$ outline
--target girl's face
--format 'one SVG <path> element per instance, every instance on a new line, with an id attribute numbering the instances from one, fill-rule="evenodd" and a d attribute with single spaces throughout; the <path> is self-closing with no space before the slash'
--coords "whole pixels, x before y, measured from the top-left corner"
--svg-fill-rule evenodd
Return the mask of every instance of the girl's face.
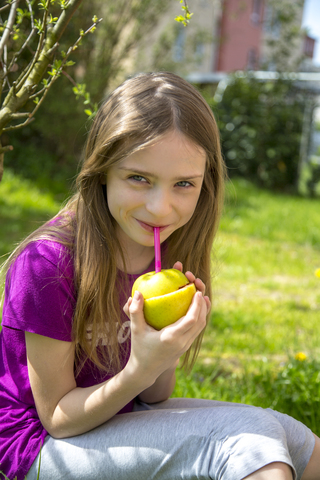
<path id="1" fill-rule="evenodd" d="M 107 197 L 109 209 L 117 224 L 117 235 L 123 247 L 132 252 L 135 246 L 153 247 L 154 243 L 153 234 L 153 227 L 160 227 L 160 237 L 162 242 L 166 239 L 176 230 L 186 224 L 193 215 L 201 190 L 205 171 L 206 157 L 204 150 L 179 132 L 171 131 L 155 144 L 130 155 L 114 166 L 109 169 L 107 176 Z"/>

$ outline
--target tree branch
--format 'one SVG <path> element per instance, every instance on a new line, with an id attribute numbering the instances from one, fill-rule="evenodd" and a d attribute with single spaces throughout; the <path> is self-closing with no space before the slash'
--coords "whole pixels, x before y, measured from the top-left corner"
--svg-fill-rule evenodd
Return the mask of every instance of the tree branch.
<path id="1" fill-rule="evenodd" d="M 13 146 L 12 145 L 8 145 L 3 147 L 0 144 L 0 155 L 6 152 L 11 151 L 13 150 Z"/>
<path id="2" fill-rule="evenodd" d="M 3 52 L 5 45 L 6 45 L 13 27 L 16 15 L 16 11 L 20 0 L 14 0 L 11 5 L 11 7 L 8 19 L 7 24 L 4 29 L 4 31 L 2 37 L 0 41 L 0 59 L 2 56 Z"/>
<path id="3" fill-rule="evenodd" d="M 8 151 L 12 151 L 13 149 L 14 148 L 10 145 L 3 147 L 2 146 L 0 141 L 0 183 L 1 181 L 3 176 L 4 166 L 4 153 Z"/>
<path id="4" fill-rule="evenodd" d="M 10 5 L 8 4 L 2 7 L 0 7 L 0 12 L 7 9 L 7 7 L 8 9 Z"/>
<path id="5" fill-rule="evenodd" d="M 43 49 L 44 42 L 45 38 L 46 23 L 48 15 L 48 10 L 50 3 L 51 0 L 47 0 L 46 8 L 45 8 L 42 21 L 41 27 L 41 31 L 39 31 L 39 39 L 36 51 L 29 65 L 20 76 L 17 82 L 17 89 L 20 89 L 23 84 L 37 62 L 40 56 L 40 54 Z"/>
<path id="6" fill-rule="evenodd" d="M 11 61 L 9 66 L 8 67 L 8 71 L 10 71 L 12 67 L 18 59 L 21 54 L 30 42 L 36 31 L 36 27 L 32 27 L 32 29 L 29 34 L 27 38 L 24 43 L 20 49 L 14 56 Z"/>
<path id="7" fill-rule="evenodd" d="M 58 41 L 62 35 L 70 20 L 76 10 L 81 4 L 82 0 L 71 0 L 66 8 L 61 14 L 56 24 L 47 34 L 44 45 L 37 61 L 33 66 L 27 77 L 22 85 L 20 83 L 20 88 L 15 92 L 13 86 L 10 90 L 4 102 L 4 106 L 0 112 L 0 133 L 9 122 L 10 122 L 12 114 L 20 110 L 25 104 L 33 93 L 46 72 L 55 50 L 57 46 Z"/>
<path id="8" fill-rule="evenodd" d="M 34 117 L 30 117 L 30 114 L 25 122 L 15 125 L 7 127 L 3 129 L 3 132 L 6 132 L 16 130 L 28 125 L 29 124 L 35 120 L 35 118 Z"/>

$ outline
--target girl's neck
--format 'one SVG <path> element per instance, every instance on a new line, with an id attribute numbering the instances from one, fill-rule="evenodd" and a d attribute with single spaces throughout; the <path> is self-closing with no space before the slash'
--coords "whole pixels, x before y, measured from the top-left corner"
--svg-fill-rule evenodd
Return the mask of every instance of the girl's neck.
<path id="1" fill-rule="evenodd" d="M 127 273 L 132 274 L 139 274 L 146 270 L 153 260 L 154 258 L 154 247 L 148 247 L 136 244 L 133 249 L 132 247 L 128 250 L 124 249 L 126 268 Z M 117 265 L 120 270 L 124 271 L 124 266 L 120 254 L 117 260 Z"/>
<path id="2" fill-rule="evenodd" d="M 117 229 L 116 232 L 119 242 L 120 242 L 125 259 L 126 271 L 130 274 L 139 274 L 146 270 L 154 258 L 155 254 L 154 250 L 154 246 L 148 246 L 142 245 L 129 238 L 121 229 Z M 120 270 L 124 271 L 124 267 L 121 255 L 118 255 L 117 262 L 117 266 Z"/>

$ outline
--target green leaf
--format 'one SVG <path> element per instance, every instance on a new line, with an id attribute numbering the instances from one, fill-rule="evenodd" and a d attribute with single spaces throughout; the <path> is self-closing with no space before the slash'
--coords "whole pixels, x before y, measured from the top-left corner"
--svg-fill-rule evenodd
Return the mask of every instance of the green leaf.
<path id="1" fill-rule="evenodd" d="M 35 19 L 34 22 L 35 27 L 38 29 L 38 33 L 42 33 L 43 32 L 43 28 L 42 21 L 38 19 Z"/>
<path id="2" fill-rule="evenodd" d="M 47 9 L 46 2 L 46 0 L 40 0 L 38 4 L 38 6 L 41 8 L 39 9 L 45 10 Z"/>

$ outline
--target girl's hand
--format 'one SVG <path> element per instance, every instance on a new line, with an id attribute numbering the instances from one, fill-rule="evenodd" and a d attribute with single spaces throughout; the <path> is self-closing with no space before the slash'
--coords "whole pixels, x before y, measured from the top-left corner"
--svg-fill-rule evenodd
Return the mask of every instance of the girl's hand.
<path id="1" fill-rule="evenodd" d="M 209 314 L 211 310 L 211 304 L 210 300 L 208 296 L 205 296 L 205 284 L 200 280 L 202 279 L 196 278 L 190 271 L 186 271 L 188 272 L 185 272 L 185 276 L 187 277 L 190 282 L 195 284 L 197 290 L 201 292 L 206 302 L 207 308 L 207 314 Z M 177 269 L 178 270 L 183 271 L 183 267 L 182 263 L 178 261 L 174 264 L 173 268 Z"/>
<path id="2" fill-rule="evenodd" d="M 128 368 L 138 369 L 141 375 L 145 376 L 151 384 L 164 372 L 175 368 L 180 358 L 189 348 L 197 337 L 206 326 L 207 302 L 203 296 L 201 291 L 197 291 L 194 296 L 192 302 L 186 315 L 173 324 L 166 327 L 159 331 L 154 329 L 146 323 L 143 313 L 143 298 L 141 292 L 136 292 L 133 298 L 128 300 L 125 310 L 127 309 L 131 320 L 131 354 L 128 363 Z"/>

